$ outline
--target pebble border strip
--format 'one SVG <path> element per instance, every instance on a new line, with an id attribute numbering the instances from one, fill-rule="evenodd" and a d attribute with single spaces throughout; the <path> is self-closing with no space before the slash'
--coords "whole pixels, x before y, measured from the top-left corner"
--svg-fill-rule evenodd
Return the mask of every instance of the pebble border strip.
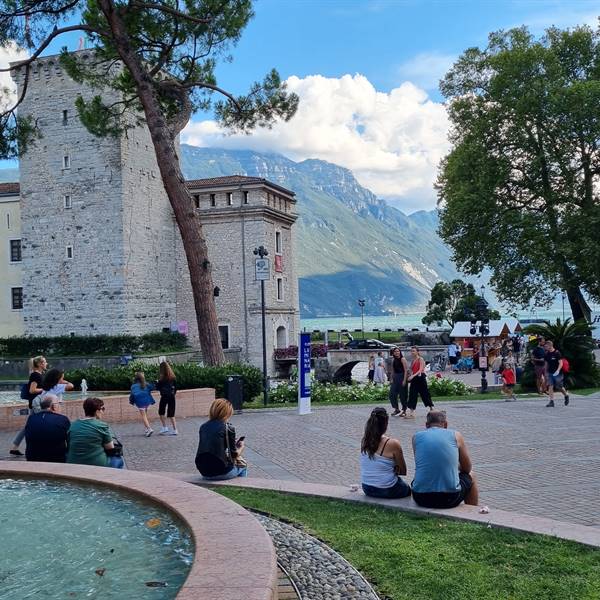
<path id="1" fill-rule="evenodd" d="M 251 511 L 271 537 L 276 550 L 278 561 L 288 573 L 301 595 L 301 600 L 381 600 L 366 579 L 342 556 L 322 542 L 292 525 L 272 518 L 258 512 Z"/>

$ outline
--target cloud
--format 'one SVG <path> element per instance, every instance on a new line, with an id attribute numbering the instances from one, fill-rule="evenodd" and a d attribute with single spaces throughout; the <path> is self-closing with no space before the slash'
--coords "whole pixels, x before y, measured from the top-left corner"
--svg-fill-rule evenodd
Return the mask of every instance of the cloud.
<path id="1" fill-rule="evenodd" d="M 0 110 L 10 107 L 15 98 L 16 90 L 16 86 L 13 82 L 9 72 L 0 72 Z M 7 68 L 12 61 L 22 60 L 28 56 L 27 52 L 18 48 L 12 41 L 7 47 L 0 47 L 0 69 Z"/>
<path id="2" fill-rule="evenodd" d="M 433 186 L 439 161 L 450 150 L 447 138 L 448 121 L 444 105 L 431 101 L 426 92 L 408 81 L 387 93 L 377 91 L 366 77 L 358 74 L 332 78 L 315 75 L 304 78 L 290 77 L 287 81 L 289 89 L 300 95 L 300 105 L 297 114 L 289 123 L 278 123 L 270 130 L 259 130 L 250 135 L 226 135 L 213 120 L 191 122 L 182 133 L 182 141 L 199 146 L 279 152 L 294 160 L 317 158 L 341 165 L 352 170 L 360 183 L 381 197 L 389 199 L 393 204 L 406 211 L 433 208 L 436 200 Z"/>
<path id="3" fill-rule="evenodd" d="M 438 86 L 440 80 L 450 68 L 456 60 L 456 55 L 433 52 L 427 52 L 418 54 L 400 65 L 398 68 L 398 74 L 403 80 L 407 80 L 420 87 L 426 90 L 437 90 Z"/>

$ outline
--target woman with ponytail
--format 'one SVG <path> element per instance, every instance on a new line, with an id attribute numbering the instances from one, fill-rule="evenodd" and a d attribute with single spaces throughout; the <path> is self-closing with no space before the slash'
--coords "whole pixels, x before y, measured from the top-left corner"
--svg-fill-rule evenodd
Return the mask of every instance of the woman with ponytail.
<path id="1" fill-rule="evenodd" d="M 399 441 L 386 435 L 389 419 L 388 414 L 385 408 L 377 407 L 372 412 L 366 424 L 361 444 L 361 481 L 363 492 L 368 496 L 383 498 L 401 498 L 411 495 L 411 487 L 401 479 L 400 475 L 405 476 L 407 471 L 401 445 Z"/>

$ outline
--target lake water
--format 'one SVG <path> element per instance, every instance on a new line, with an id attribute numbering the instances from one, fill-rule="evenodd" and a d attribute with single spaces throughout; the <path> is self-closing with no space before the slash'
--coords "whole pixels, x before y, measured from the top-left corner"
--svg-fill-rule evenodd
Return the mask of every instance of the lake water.
<path id="1" fill-rule="evenodd" d="M 377 328 L 383 331 L 386 328 L 394 330 L 401 328 L 408 329 L 417 328 L 425 330 L 422 320 L 424 313 L 420 312 L 381 316 L 371 316 L 365 315 L 364 319 L 365 331 L 372 331 Z M 332 316 L 319 318 L 301 319 L 301 328 L 306 331 L 321 330 L 337 330 L 346 329 L 351 332 L 356 329 L 361 329 L 361 317 Z M 534 313 L 529 312 L 517 313 L 517 318 L 524 319 L 547 319 L 554 322 L 557 318 L 563 318 L 563 311 L 538 311 Z M 572 316 L 567 309 L 564 317 Z M 437 329 L 437 325 L 432 325 L 429 329 Z"/>

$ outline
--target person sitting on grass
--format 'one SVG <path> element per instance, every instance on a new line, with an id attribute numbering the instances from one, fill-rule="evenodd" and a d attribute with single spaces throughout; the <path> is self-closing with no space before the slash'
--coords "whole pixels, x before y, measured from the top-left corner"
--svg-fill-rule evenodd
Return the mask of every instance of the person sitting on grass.
<path id="1" fill-rule="evenodd" d="M 505 401 L 516 401 L 517 399 L 514 393 L 514 388 L 516 384 L 516 375 L 514 370 L 508 362 L 503 361 L 500 372 L 503 382 L 503 386 L 501 390 L 502 394 L 506 395 Z"/>
<path id="2" fill-rule="evenodd" d="M 385 435 L 389 421 L 388 413 L 385 408 L 378 407 L 373 409 L 366 424 L 361 444 L 361 456 L 360 460 L 362 489 L 365 495 L 380 498 L 399 498 L 410 496 L 411 492 L 409 485 L 402 480 L 400 475 L 406 475 L 407 470 L 400 442 L 398 440 Z"/>
<path id="3" fill-rule="evenodd" d="M 463 436 L 458 431 L 449 430 L 445 411 L 434 410 L 427 414 L 426 429 L 415 433 L 412 440 L 415 463 L 415 475 L 412 485 L 413 498 L 418 505 L 429 508 L 454 508 L 462 502 L 471 505 L 478 505 L 478 487 L 472 471 L 472 465 Z"/>
<path id="4" fill-rule="evenodd" d="M 209 409 L 209 420 L 200 427 L 199 434 L 199 442 L 195 459 L 196 468 L 206 480 L 224 480 L 247 476 L 247 466 L 242 456 L 245 446 L 243 436 L 236 441 L 236 433 L 234 427 L 228 422 L 233 414 L 233 405 L 226 399 L 215 399 Z"/>

